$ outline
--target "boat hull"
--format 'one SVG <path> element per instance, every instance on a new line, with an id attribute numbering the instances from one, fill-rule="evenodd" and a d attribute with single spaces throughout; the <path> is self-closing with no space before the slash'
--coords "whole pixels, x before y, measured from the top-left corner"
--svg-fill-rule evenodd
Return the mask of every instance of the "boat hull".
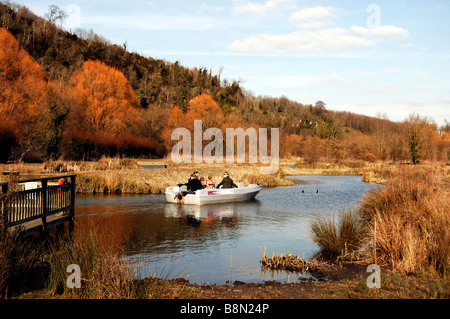
<path id="1" fill-rule="evenodd" d="M 238 202 L 250 200 L 254 199 L 262 188 L 262 186 L 257 184 L 253 184 L 246 186 L 242 186 L 238 188 L 216 189 L 204 189 L 196 191 L 195 194 L 188 194 L 180 199 L 175 195 L 179 194 L 180 188 L 177 186 L 172 186 L 167 188 L 165 194 L 167 202 L 172 203 L 176 203 L 192 205 L 199 205 L 223 203 Z"/>

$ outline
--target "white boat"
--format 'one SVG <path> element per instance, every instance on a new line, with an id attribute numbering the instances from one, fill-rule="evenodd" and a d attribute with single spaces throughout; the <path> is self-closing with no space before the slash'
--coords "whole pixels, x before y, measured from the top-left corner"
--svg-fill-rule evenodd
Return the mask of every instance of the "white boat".
<path id="1" fill-rule="evenodd" d="M 199 205 L 218 203 L 238 202 L 250 200 L 254 199 L 262 188 L 261 184 L 251 184 L 246 186 L 242 183 L 237 183 L 238 188 L 225 188 L 203 189 L 195 191 L 195 193 L 188 193 L 185 185 L 181 186 L 171 186 L 166 188 L 165 194 L 167 202 L 172 203 Z"/>

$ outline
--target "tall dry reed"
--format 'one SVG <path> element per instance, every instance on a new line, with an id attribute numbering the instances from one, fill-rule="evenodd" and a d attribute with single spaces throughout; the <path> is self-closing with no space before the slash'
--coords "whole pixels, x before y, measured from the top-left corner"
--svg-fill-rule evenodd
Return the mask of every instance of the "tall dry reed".
<path id="1" fill-rule="evenodd" d="M 66 239 L 62 239 L 54 244 L 48 256 L 48 261 L 50 265 L 50 272 L 48 288 L 50 295 L 60 295 L 66 298 L 90 298 L 99 299 L 136 298 L 136 292 L 133 288 L 133 277 L 135 269 L 127 262 L 119 258 L 118 252 L 111 248 L 109 244 L 104 244 L 105 240 L 103 234 L 111 234 L 112 230 L 101 229 L 92 225 L 92 226 L 82 230 L 70 240 Z M 79 266 L 81 270 L 81 288 L 71 288 L 67 287 L 67 266 L 74 264 Z"/>
<path id="2" fill-rule="evenodd" d="M 5 297 L 22 291 L 25 285 L 29 282 L 28 278 L 30 273 L 39 260 L 39 252 L 41 247 L 31 242 L 24 241 L 17 230 L 13 232 L 6 228 L 6 219 L 8 210 L 18 188 L 18 176 L 14 174 L 8 176 L 9 183 L 7 193 L 0 193 L 0 297 Z"/>
<path id="3" fill-rule="evenodd" d="M 372 243 L 375 248 L 370 250 L 374 258 L 376 257 L 379 263 L 385 263 L 391 265 L 393 269 L 407 273 L 419 274 L 428 273 L 436 273 L 447 277 L 449 270 L 450 222 L 450 195 L 448 182 L 431 170 L 417 167 L 399 169 L 393 178 L 389 179 L 383 189 L 372 191 L 365 195 L 359 211 L 364 217 L 369 227 L 369 234 Z"/>
<path id="4" fill-rule="evenodd" d="M 36 243 L 25 241 L 21 238 L 18 232 L 12 233 L 6 232 L 0 233 L 0 298 L 7 297 L 23 292 L 26 287 L 27 286 L 40 280 L 42 276 L 37 276 L 40 278 L 32 278 L 36 277 L 34 269 L 41 265 L 41 261 L 40 252 L 42 247 Z"/>
<path id="5" fill-rule="evenodd" d="M 353 259 L 358 257 L 358 252 L 362 246 L 366 237 L 367 230 L 363 221 L 359 215 L 354 212 L 348 210 L 340 213 L 338 220 L 335 220 L 334 217 L 328 218 L 320 217 L 312 221 L 310 225 L 311 232 L 310 237 L 319 247 L 321 250 L 320 255 L 329 259 L 335 259 L 344 260 Z"/>

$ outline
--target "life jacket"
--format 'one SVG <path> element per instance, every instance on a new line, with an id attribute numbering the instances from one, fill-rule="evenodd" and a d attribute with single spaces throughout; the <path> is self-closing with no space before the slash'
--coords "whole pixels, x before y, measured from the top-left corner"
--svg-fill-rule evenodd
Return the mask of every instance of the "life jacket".
<path id="1" fill-rule="evenodd" d="M 58 181 L 58 185 L 64 185 L 66 181 L 64 178 L 62 178 Z M 58 189 L 57 192 L 57 199 L 60 200 L 61 198 L 61 189 Z"/>

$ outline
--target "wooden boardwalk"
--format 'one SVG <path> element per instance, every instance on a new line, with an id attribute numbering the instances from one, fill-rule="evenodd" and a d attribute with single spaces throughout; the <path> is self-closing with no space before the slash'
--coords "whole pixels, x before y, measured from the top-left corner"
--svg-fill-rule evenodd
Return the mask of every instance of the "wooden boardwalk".
<path id="1" fill-rule="evenodd" d="M 0 201 L 0 215 L 1 227 L 11 230 L 19 229 L 23 236 L 31 235 L 37 232 L 46 232 L 51 228 L 69 222 L 69 231 L 73 230 L 74 222 L 75 198 L 75 187 L 76 175 L 63 175 L 36 179 L 20 180 L 17 182 L 6 182 L 0 183 L 1 188 Z"/>

